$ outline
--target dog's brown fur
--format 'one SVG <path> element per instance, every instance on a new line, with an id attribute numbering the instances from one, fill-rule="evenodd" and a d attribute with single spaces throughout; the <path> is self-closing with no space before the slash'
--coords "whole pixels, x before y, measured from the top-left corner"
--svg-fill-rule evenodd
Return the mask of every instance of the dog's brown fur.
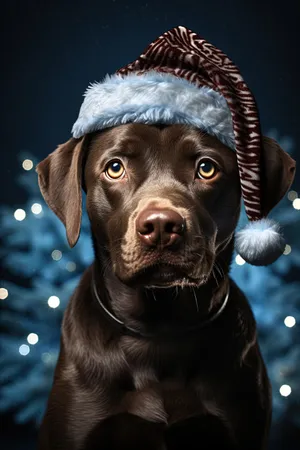
<path id="1" fill-rule="evenodd" d="M 95 262 L 85 272 L 66 309 L 62 327 L 61 350 L 46 414 L 40 431 L 39 450 L 95 450 L 140 449 L 147 450 L 217 449 L 266 450 L 271 417 L 271 396 L 268 378 L 258 345 L 255 321 L 247 300 L 228 275 L 233 250 L 234 234 L 240 211 L 240 185 L 235 153 L 216 139 L 190 127 L 175 125 L 167 127 L 129 124 L 68 141 L 37 166 L 40 187 L 46 201 L 66 226 L 68 242 L 73 246 L 79 237 L 81 213 L 81 185 L 87 194 L 86 201 L 95 251 Z M 294 178 L 295 162 L 273 141 L 264 137 L 263 165 L 265 169 L 264 188 L 264 210 L 266 214 L 275 206 L 286 192 Z M 186 229 L 175 248 L 144 245 L 136 230 L 136 221 L 140 214 L 150 208 L 175 211 L 185 219 Z M 97 290 L 105 306 L 128 326 L 138 330 L 143 336 L 131 335 L 107 318 L 95 297 L 91 288 L 93 270 L 96 277 Z M 230 292 L 229 301 L 223 313 L 207 327 L 188 333 L 181 333 L 187 326 L 196 325 L 219 309 L 229 286 Z M 197 164 L 204 158 L 211 158 L 219 169 L 212 180 L 197 179 Z M 116 158 L 123 163 L 126 173 L 122 179 L 110 180 L 106 175 L 107 163 Z M 162 273 L 168 267 L 174 269 L 173 279 L 165 282 Z"/>

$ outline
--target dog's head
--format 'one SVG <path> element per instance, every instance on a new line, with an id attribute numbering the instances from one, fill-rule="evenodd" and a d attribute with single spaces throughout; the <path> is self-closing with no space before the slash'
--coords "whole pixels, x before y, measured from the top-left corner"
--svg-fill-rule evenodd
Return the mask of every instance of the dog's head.
<path id="1" fill-rule="evenodd" d="M 37 166 L 40 189 L 47 203 L 62 221 L 66 227 L 68 242 L 72 248 L 79 238 L 82 209 L 81 187 L 85 189 L 87 210 L 90 221 L 97 256 L 107 259 L 117 277 L 124 283 L 130 285 L 164 286 L 185 285 L 198 286 L 206 282 L 210 276 L 217 257 L 232 240 L 239 216 L 241 195 L 237 162 L 235 153 L 213 137 L 191 127 L 179 125 L 163 126 L 153 126 L 141 124 L 128 124 L 91 134 L 79 139 L 71 139 L 56 150 Z M 264 214 L 268 213 L 283 197 L 294 178 L 295 163 L 272 139 L 263 138 L 264 190 Z"/>

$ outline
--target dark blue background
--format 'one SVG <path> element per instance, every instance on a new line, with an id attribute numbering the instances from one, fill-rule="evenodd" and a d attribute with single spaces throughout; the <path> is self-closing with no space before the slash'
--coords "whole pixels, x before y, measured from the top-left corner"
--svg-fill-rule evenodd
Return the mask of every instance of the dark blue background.
<path id="1" fill-rule="evenodd" d="M 1 5 L 2 26 L 1 93 L 1 176 L 0 202 L 18 206 L 25 200 L 15 182 L 15 177 L 19 171 L 16 156 L 21 150 L 28 150 L 41 160 L 60 143 L 69 139 L 71 127 L 76 119 L 84 91 L 91 81 L 99 80 L 107 73 L 112 73 L 138 56 L 150 42 L 165 31 L 177 25 L 187 26 L 224 51 L 239 66 L 246 81 L 254 93 L 259 106 L 263 130 L 266 131 L 273 127 L 279 129 L 281 134 L 293 137 L 298 148 L 300 143 L 299 118 L 299 30 L 300 16 L 296 0 L 277 1 L 173 0 L 151 0 L 140 2 L 134 0 L 86 1 L 13 1 Z M 14 427 L 10 417 L 6 417 L 3 422 L 7 441 L 6 448 L 33 448 L 31 441 L 36 435 L 32 426 Z M 297 430 L 287 430 L 285 446 L 291 448 L 296 439 Z M 296 180 L 295 187 L 300 184 Z"/>

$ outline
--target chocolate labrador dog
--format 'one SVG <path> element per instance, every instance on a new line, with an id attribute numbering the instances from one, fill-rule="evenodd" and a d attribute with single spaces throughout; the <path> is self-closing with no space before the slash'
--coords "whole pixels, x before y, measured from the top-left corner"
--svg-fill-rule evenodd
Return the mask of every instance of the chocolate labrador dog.
<path id="1" fill-rule="evenodd" d="M 62 326 L 61 348 L 49 402 L 40 433 L 39 450 L 150 450 L 217 449 L 266 450 L 271 418 L 271 389 L 257 340 L 255 320 L 247 300 L 229 276 L 236 227 L 239 215 L 241 196 L 236 154 L 213 137 L 189 126 L 178 125 L 160 126 L 128 124 L 67 141 L 37 166 L 40 187 L 45 200 L 65 225 L 69 245 L 74 246 L 79 237 L 82 209 L 82 187 L 85 192 L 95 255 L 95 261 L 85 272 L 66 309 Z M 279 202 L 291 184 L 294 176 L 295 163 L 272 139 L 264 138 L 263 161 L 266 171 L 264 209 L 266 214 Z"/>

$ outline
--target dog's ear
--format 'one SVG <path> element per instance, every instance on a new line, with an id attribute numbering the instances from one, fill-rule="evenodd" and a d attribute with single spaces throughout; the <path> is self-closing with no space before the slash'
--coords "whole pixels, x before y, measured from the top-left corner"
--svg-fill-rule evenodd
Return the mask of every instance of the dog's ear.
<path id="1" fill-rule="evenodd" d="M 294 180 L 296 163 L 279 145 L 275 140 L 268 137 L 263 137 L 263 145 L 262 160 L 264 169 L 261 182 L 264 194 L 263 203 L 263 213 L 265 216 L 270 212 L 272 208 L 276 206 L 286 193 Z"/>
<path id="2" fill-rule="evenodd" d="M 38 174 L 38 180 L 40 189 L 43 196 L 48 205 L 65 225 L 66 229 L 67 239 L 70 247 L 74 247 L 79 237 L 80 233 L 82 209 L 82 170 L 85 142 L 85 137 L 78 139 L 72 138 L 64 144 L 59 145 L 57 149 L 37 165 L 36 170 Z"/>

